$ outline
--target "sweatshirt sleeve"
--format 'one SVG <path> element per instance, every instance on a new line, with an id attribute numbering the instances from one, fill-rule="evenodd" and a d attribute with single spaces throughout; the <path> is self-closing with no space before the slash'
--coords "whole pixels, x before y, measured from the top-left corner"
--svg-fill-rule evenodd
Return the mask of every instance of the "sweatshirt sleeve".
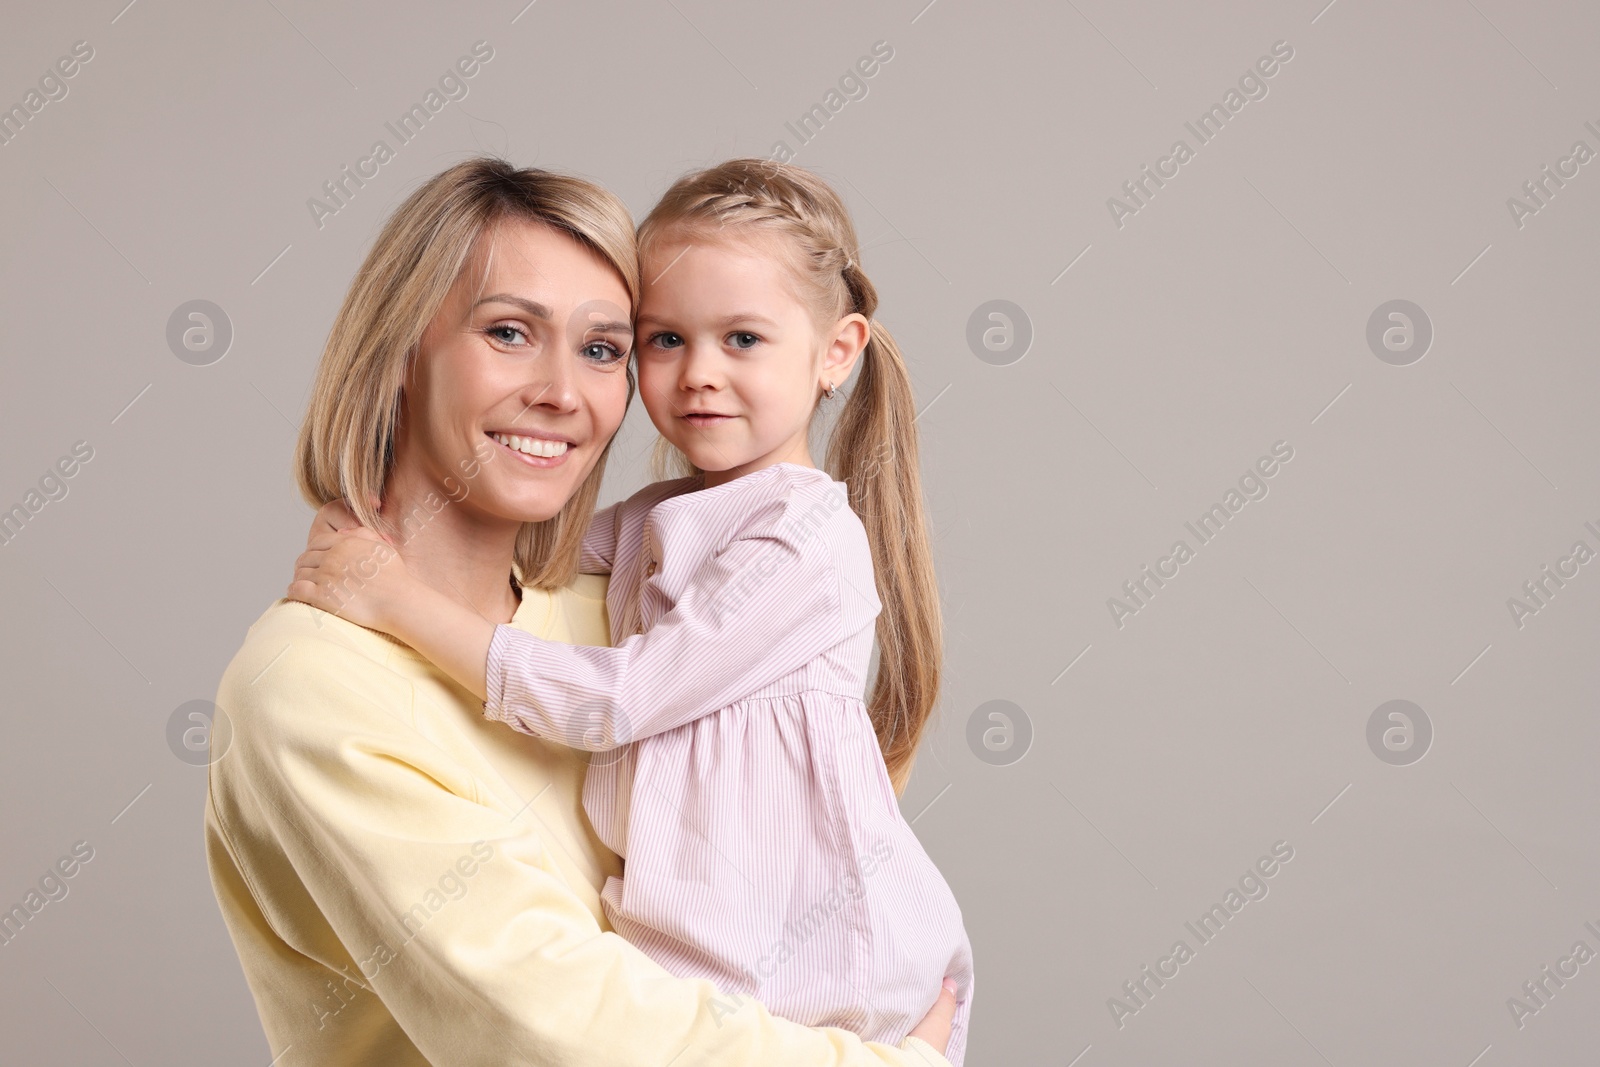
<path id="1" fill-rule="evenodd" d="M 412 684 L 369 660 L 296 644 L 264 680 L 224 691 L 234 730 L 232 748 L 213 768 L 207 825 L 240 874 L 227 890 L 255 898 L 264 925 L 287 933 L 279 951 L 343 970 L 356 985 L 346 996 L 376 995 L 428 1061 L 464 1067 L 534 1063 L 551 1067 L 773 1064 L 782 1067 L 949 1067 L 928 1045 L 909 1037 L 897 1050 L 834 1028 L 811 1029 L 774 1017 L 757 1001 L 721 995 L 709 981 L 675 978 L 615 933 L 605 932 L 556 872 L 536 806 L 510 811 L 412 724 Z M 351 1023 L 298 1005 L 267 1032 L 275 1054 L 295 1045 L 301 1062 L 319 1062 L 318 1045 Z M 337 942 L 298 932 L 321 928 L 295 916 L 323 915 Z"/>
<path id="2" fill-rule="evenodd" d="M 618 502 L 598 511 L 593 515 L 582 542 L 578 569 L 580 573 L 597 574 L 609 574 L 613 571 L 622 503 Z"/>
<path id="3" fill-rule="evenodd" d="M 672 608 L 645 633 L 632 635 L 613 647 L 574 646 L 543 640 L 515 627 L 498 625 L 491 640 L 486 671 L 486 714 L 519 730 L 575 748 L 601 752 L 673 728 L 727 706 L 790 673 L 840 640 L 842 624 L 840 574 L 824 531 L 794 519 L 797 501 L 780 501 L 742 534 L 703 561 Z"/>

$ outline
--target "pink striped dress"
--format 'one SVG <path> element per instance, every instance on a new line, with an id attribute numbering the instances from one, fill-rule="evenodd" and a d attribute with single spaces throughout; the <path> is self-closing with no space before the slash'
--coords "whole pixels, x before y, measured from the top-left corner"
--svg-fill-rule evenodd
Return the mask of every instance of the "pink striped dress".
<path id="1" fill-rule="evenodd" d="M 678 976 L 710 978 L 724 993 L 753 996 L 782 1017 L 807 1025 L 844 1027 L 868 1039 L 897 1045 L 931 1007 L 944 975 L 956 978 L 960 1002 L 947 1057 L 961 1067 L 972 995 L 972 955 L 956 899 L 899 810 L 863 698 L 879 605 L 867 537 L 841 483 L 810 467 L 782 462 L 708 489 L 695 477 L 657 483 L 596 515 L 584 544 L 582 570 L 611 573 L 607 602 L 614 647 L 571 646 L 543 641 L 515 627 L 498 626 L 488 651 L 486 714 L 521 731 L 596 753 L 587 772 L 583 804 L 599 837 L 624 859 L 624 877 L 607 879 L 601 903 L 614 929 Z"/>

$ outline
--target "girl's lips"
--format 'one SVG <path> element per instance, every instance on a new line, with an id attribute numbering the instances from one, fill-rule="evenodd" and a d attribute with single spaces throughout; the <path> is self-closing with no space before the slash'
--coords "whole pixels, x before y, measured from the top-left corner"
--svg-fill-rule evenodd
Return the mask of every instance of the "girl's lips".
<path id="1" fill-rule="evenodd" d="M 733 418 L 734 416 L 718 414 L 688 414 L 681 416 L 684 420 L 697 427 L 706 427 L 720 424 Z"/>

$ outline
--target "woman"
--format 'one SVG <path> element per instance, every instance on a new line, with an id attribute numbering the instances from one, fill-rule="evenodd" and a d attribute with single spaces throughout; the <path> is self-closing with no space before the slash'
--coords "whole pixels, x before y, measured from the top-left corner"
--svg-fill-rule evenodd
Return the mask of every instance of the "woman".
<path id="1" fill-rule="evenodd" d="M 676 979 L 600 924 L 599 888 L 621 865 L 596 839 L 580 811 L 583 755 L 511 733 L 485 719 L 477 702 L 399 642 L 300 604 L 279 600 L 253 626 L 222 680 L 218 700 L 234 727 L 231 749 L 212 767 L 205 826 L 212 881 L 278 1064 L 617 1064 L 939 1064 L 954 1002 L 947 992 L 899 1051 L 835 1029 L 807 1030 L 704 982 Z M 579 542 L 594 505 L 608 447 L 632 396 L 629 314 L 637 296 L 637 260 L 630 215 L 611 194 L 580 180 L 478 159 L 447 170 L 420 189 L 390 218 L 340 309 L 321 363 L 298 449 L 302 490 L 315 504 L 345 498 L 364 525 L 389 533 L 409 570 L 488 617 L 558 641 L 605 644 L 604 578 L 575 575 Z"/>

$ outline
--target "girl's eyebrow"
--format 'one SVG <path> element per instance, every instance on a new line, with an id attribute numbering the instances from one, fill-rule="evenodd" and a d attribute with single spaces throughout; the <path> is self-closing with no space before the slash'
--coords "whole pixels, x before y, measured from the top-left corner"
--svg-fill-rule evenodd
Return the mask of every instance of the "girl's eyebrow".
<path id="1" fill-rule="evenodd" d="M 765 316 L 755 312 L 737 312 L 721 319 L 715 324 L 721 327 L 725 327 L 742 323 L 755 323 L 775 327 L 777 323 Z"/>
<path id="2" fill-rule="evenodd" d="M 723 328 L 738 324 L 759 324 L 775 328 L 779 325 L 773 320 L 756 312 L 738 312 L 725 316 L 711 324 L 716 327 Z M 636 324 L 653 323 L 665 324 L 670 321 L 650 314 L 639 315 L 636 320 Z"/>

